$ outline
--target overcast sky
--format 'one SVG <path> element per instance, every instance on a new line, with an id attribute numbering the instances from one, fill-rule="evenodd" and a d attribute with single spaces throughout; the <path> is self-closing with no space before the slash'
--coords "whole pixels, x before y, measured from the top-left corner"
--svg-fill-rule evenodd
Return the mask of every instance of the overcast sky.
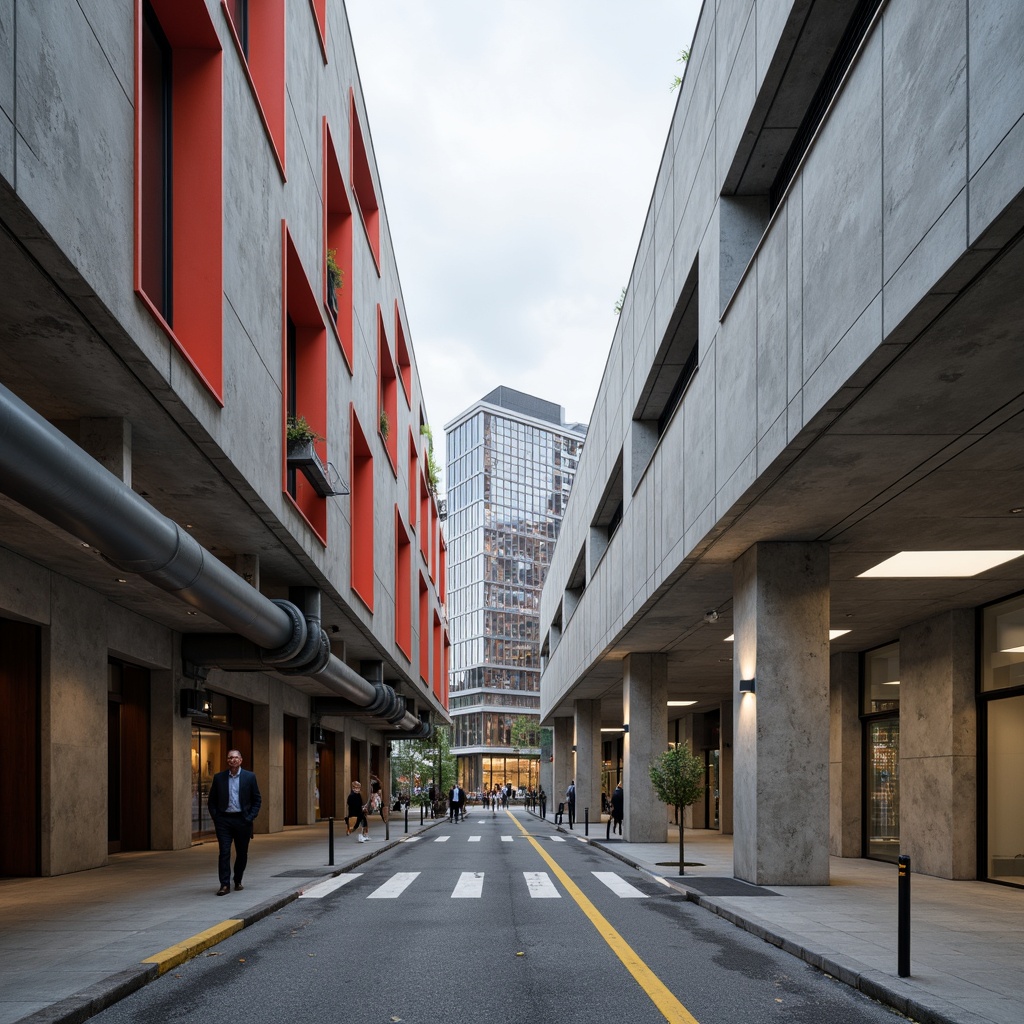
<path id="1" fill-rule="evenodd" d="M 427 411 L 443 466 L 443 426 L 498 385 L 507 385 L 564 406 L 567 422 L 589 420 L 615 327 L 615 305 L 630 274 L 678 92 L 670 91 L 680 51 L 691 43 L 701 0 L 358 0 L 346 1 L 381 184 Z"/>

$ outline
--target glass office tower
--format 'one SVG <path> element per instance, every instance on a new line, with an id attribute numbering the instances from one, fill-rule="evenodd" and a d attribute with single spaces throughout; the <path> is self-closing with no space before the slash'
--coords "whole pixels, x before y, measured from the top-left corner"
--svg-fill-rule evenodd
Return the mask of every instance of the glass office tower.
<path id="1" fill-rule="evenodd" d="M 447 541 L 449 575 L 447 603 L 452 644 L 448 704 L 454 723 L 454 747 L 463 784 L 471 793 L 509 783 L 518 791 L 539 787 L 539 739 L 536 729 L 516 728 L 517 718 L 539 721 L 540 638 L 539 633 L 540 595 L 586 433 L 586 424 L 566 424 L 561 406 L 500 386 L 446 425 Z"/>

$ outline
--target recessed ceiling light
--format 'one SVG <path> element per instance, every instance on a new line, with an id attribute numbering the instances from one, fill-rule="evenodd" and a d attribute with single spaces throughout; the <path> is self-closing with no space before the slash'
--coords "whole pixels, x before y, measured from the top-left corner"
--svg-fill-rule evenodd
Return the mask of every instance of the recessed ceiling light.
<path id="1" fill-rule="evenodd" d="M 1009 509 L 1010 514 L 1017 514 L 1024 513 L 1024 507 L 1016 507 Z"/>
<path id="2" fill-rule="evenodd" d="M 124 584 L 125 583 L 127 583 L 127 579 L 123 578 L 116 578 L 116 582 Z"/>
<path id="3" fill-rule="evenodd" d="M 666 706 L 673 707 L 681 707 L 692 706 L 698 702 L 694 700 L 669 700 Z"/>
<path id="4" fill-rule="evenodd" d="M 1024 555 L 1024 551 L 977 550 L 973 551 L 903 551 L 889 558 L 860 574 L 858 578 L 948 578 L 971 577 Z"/>
<path id="5" fill-rule="evenodd" d="M 829 634 L 829 639 L 833 640 L 850 632 L 850 629 L 830 629 Z M 734 642 L 734 635 L 730 635 L 724 639 L 727 642 Z"/>
<path id="6" fill-rule="evenodd" d="M 622 727 L 612 728 L 606 728 L 602 727 L 600 731 L 603 733 L 621 733 L 625 731 Z"/>

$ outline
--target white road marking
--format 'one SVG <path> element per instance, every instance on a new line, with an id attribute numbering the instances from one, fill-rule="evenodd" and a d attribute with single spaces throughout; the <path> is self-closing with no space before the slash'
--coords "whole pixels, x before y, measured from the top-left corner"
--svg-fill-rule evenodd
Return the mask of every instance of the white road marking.
<path id="1" fill-rule="evenodd" d="M 300 894 L 299 898 L 321 898 L 325 896 L 351 881 L 360 877 L 362 873 L 350 873 L 348 874 L 342 874 L 315 885 L 305 890 Z"/>
<path id="2" fill-rule="evenodd" d="M 510 835 L 503 835 L 500 839 L 504 842 L 514 842 L 514 837 Z"/>
<path id="3" fill-rule="evenodd" d="M 460 876 L 458 883 L 452 893 L 450 898 L 479 898 L 482 894 L 484 872 L 463 872 Z"/>
<path id="4" fill-rule="evenodd" d="M 439 843 L 442 842 L 447 842 L 450 838 L 450 836 L 446 835 L 445 836 L 437 837 L 434 841 Z"/>
<path id="5" fill-rule="evenodd" d="M 648 898 L 646 894 L 627 882 L 614 872 L 600 872 L 594 871 L 593 875 L 620 898 Z"/>
<path id="6" fill-rule="evenodd" d="M 468 842 L 481 842 L 481 836 L 475 835 L 468 837 Z"/>
<path id="7" fill-rule="evenodd" d="M 523 872 L 531 898 L 561 898 L 561 894 L 557 890 L 546 872 Z"/>
<path id="8" fill-rule="evenodd" d="M 421 836 L 410 836 L 408 837 L 403 837 L 399 842 L 405 842 L 410 843 L 420 841 Z"/>
<path id="9" fill-rule="evenodd" d="M 560 836 L 552 836 L 551 839 L 552 842 L 566 842 L 565 838 Z"/>
<path id="10" fill-rule="evenodd" d="M 404 891 L 421 872 L 399 872 L 367 896 L 368 899 L 394 899 L 401 895 Z"/>

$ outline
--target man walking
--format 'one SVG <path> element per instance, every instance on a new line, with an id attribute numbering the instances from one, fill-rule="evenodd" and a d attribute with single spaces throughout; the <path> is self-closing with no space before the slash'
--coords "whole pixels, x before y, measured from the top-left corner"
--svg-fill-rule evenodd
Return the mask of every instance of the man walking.
<path id="1" fill-rule="evenodd" d="M 231 873 L 231 843 L 235 843 L 234 887 L 237 892 L 243 889 L 242 879 L 247 863 L 247 851 L 253 832 L 253 823 L 261 807 L 261 796 L 255 774 L 241 767 L 243 759 L 239 750 L 231 749 L 227 757 L 228 769 L 214 775 L 208 798 L 208 810 L 214 823 L 219 847 L 218 873 L 221 886 L 216 895 L 221 896 L 230 893 Z"/>
<path id="2" fill-rule="evenodd" d="M 465 792 L 457 782 L 449 793 L 449 820 L 458 822 L 462 813 L 465 797 Z"/>
<path id="3" fill-rule="evenodd" d="M 611 803 L 612 833 L 618 832 L 622 836 L 622 826 L 624 814 L 624 795 L 621 782 L 619 782 L 612 794 Z"/>
<path id="4" fill-rule="evenodd" d="M 576 792 L 574 780 L 571 780 L 566 792 L 566 799 L 568 814 L 568 820 L 569 828 L 572 829 L 575 822 Z"/>

